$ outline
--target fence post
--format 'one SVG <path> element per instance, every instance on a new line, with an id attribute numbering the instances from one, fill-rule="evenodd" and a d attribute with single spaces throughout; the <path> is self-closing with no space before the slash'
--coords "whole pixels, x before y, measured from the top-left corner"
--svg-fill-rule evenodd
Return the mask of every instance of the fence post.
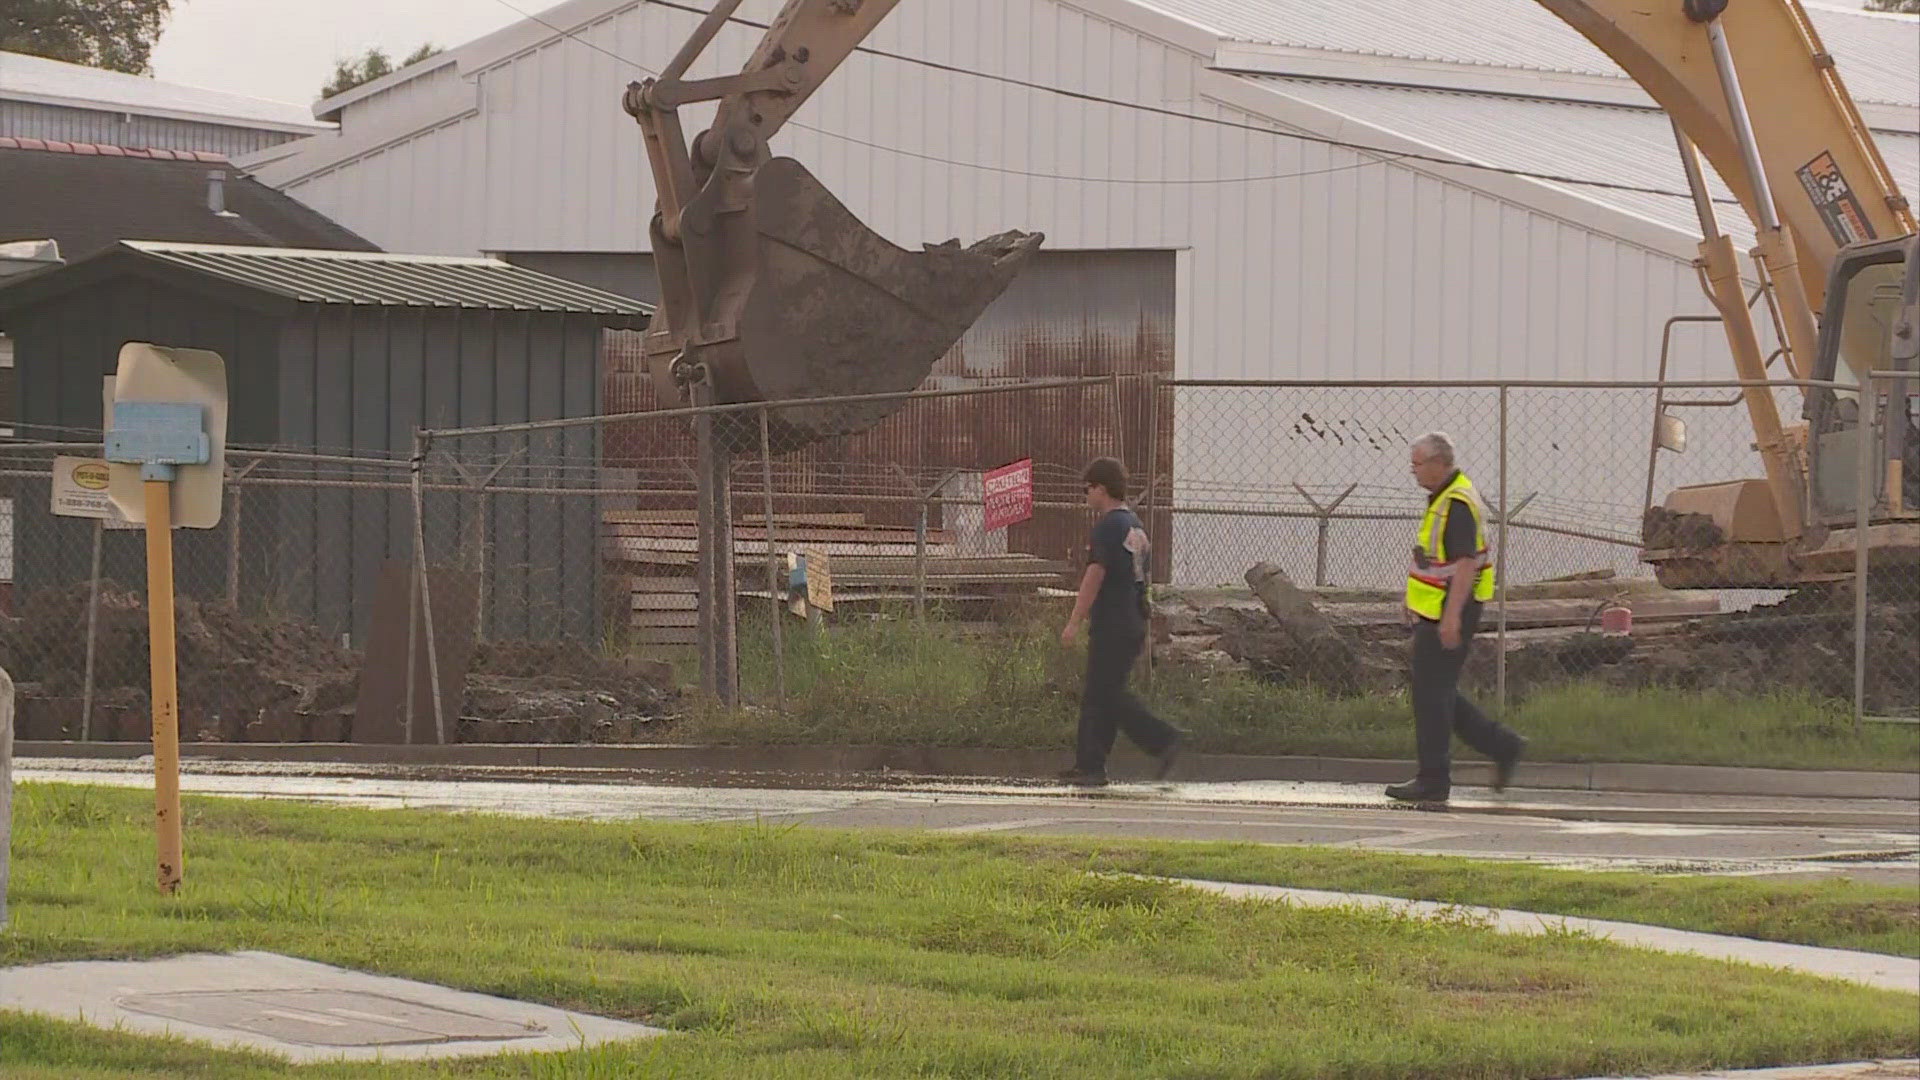
<path id="1" fill-rule="evenodd" d="M 771 451 L 769 409 L 764 403 L 759 410 L 759 435 L 762 464 L 763 504 L 771 622 L 775 693 L 778 710 L 785 712 L 783 597 L 784 590 L 780 575 L 781 561 L 776 549 L 775 513 Z"/>
<path id="2" fill-rule="evenodd" d="M 0 669 L 0 929 L 5 929 L 8 924 L 7 899 L 10 875 L 13 729 L 14 709 L 14 687 L 11 677 L 4 669 Z"/>
<path id="3" fill-rule="evenodd" d="M 1507 664 L 1508 596 L 1510 585 L 1507 575 L 1507 552 L 1509 531 L 1508 476 L 1509 429 L 1508 421 L 1509 387 L 1503 384 L 1499 389 L 1499 471 L 1498 492 L 1500 512 L 1496 573 L 1498 588 L 1498 617 L 1496 671 L 1496 706 L 1503 717 L 1507 710 Z"/>
<path id="4" fill-rule="evenodd" d="M 226 574 L 227 602 L 230 607 L 238 608 L 240 593 L 240 567 L 241 523 L 243 500 L 243 490 L 235 483 L 228 487 L 231 497 L 228 518 L 228 545 Z"/>
<path id="5" fill-rule="evenodd" d="M 1867 664 L 1868 576 L 1869 563 L 1868 536 L 1871 515 L 1874 462 L 1872 434 L 1878 405 L 1878 392 L 1870 376 L 1861 380 L 1859 388 L 1857 481 L 1856 488 L 1854 591 L 1854 732 L 1857 738 L 1862 732 L 1865 710 Z"/>
<path id="6" fill-rule="evenodd" d="M 1294 490 L 1315 510 L 1317 517 L 1317 532 L 1315 582 L 1316 587 L 1327 587 L 1326 559 L 1332 516 L 1357 488 L 1357 482 L 1351 484 L 1328 505 L 1323 507 L 1300 483 L 1293 482 Z"/>
<path id="7" fill-rule="evenodd" d="M 915 551 L 913 609 L 916 622 L 924 624 L 925 618 L 927 551 L 930 505 L 932 497 L 931 492 L 920 499 L 915 534 Z"/>
<path id="8" fill-rule="evenodd" d="M 1149 372 L 1145 377 L 1147 397 L 1146 410 L 1146 464 L 1147 482 L 1143 497 L 1147 532 L 1149 539 L 1148 581 L 1149 609 L 1147 644 L 1144 649 L 1145 684 L 1149 693 L 1154 689 L 1155 661 L 1155 630 L 1153 625 L 1151 596 L 1156 577 L 1154 564 L 1159 556 L 1155 543 L 1157 519 L 1159 512 L 1159 377 L 1157 372 Z M 1171 539 L 1169 534 L 1168 553 L 1169 579 L 1171 575 Z"/>
<path id="9" fill-rule="evenodd" d="M 91 719 L 95 689 L 95 665 L 97 648 L 98 598 L 100 583 L 104 525 L 104 520 L 94 519 L 88 609 L 88 619 L 83 686 L 83 704 L 80 737 L 82 742 L 91 741 Z"/>
<path id="10" fill-rule="evenodd" d="M 426 644 L 431 699 L 437 742 L 443 745 L 447 742 L 441 694 L 438 660 L 431 606 L 431 595 L 424 532 L 423 468 L 430 441 L 423 431 L 416 429 L 414 453 L 410 468 L 417 592 Z M 412 667 L 409 663 L 409 704 L 412 699 L 411 687 Z"/>

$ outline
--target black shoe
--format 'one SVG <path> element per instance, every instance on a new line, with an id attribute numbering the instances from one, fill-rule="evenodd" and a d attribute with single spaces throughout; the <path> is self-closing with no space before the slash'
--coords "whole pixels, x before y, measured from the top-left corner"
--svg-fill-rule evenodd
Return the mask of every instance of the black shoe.
<path id="1" fill-rule="evenodd" d="M 1518 762 L 1529 744 L 1529 740 L 1522 736 L 1516 736 L 1516 743 L 1510 754 L 1497 760 L 1494 781 L 1491 789 L 1496 792 L 1503 792 L 1510 783 Z"/>
<path id="2" fill-rule="evenodd" d="M 1157 756 L 1159 762 L 1155 775 L 1156 781 L 1162 781 L 1166 779 L 1174 767 L 1183 750 L 1187 735 L 1182 732 L 1176 734 L 1173 739 L 1163 751 Z"/>
<path id="3" fill-rule="evenodd" d="M 1087 772 L 1076 767 L 1064 770 L 1056 775 L 1059 780 L 1072 786 L 1085 787 L 1103 787 L 1108 784 L 1108 780 L 1104 772 Z"/>
<path id="4" fill-rule="evenodd" d="M 1388 786 L 1385 790 L 1386 795 L 1397 800 L 1413 802 L 1446 802 L 1450 794 L 1450 786 L 1445 784 L 1423 779 L 1416 779 L 1405 783 Z"/>

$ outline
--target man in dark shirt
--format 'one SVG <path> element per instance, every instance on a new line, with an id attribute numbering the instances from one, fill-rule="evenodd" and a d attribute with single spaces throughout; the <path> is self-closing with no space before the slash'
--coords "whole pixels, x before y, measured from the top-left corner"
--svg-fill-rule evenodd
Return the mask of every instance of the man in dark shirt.
<path id="1" fill-rule="evenodd" d="M 1089 648 L 1079 722 L 1075 767 L 1060 774 L 1063 780 L 1086 787 L 1106 784 L 1105 767 L 1117 730 L 1123 730 L 1141 749 L 1159 759 L 1158 777 L 1165 778 L 1175 761 L 1184 733 L 1156 717 L 1127 687 L 1130 670 L 1144 648 L 1149 628 L 1149 584 L 1150 548 L 1146 529 L 1125 502 L 1127 478 L 1123 464 L 1114 458 L 1102 458 L 1089 465 L 1084 475 L 1087 504 L 1100 515 L 1089 538 L 1086 569 L 1073 612 L 1062 634 L 1063 643 L 1072 645 L 1083 622 L 1089 626 Z"/>

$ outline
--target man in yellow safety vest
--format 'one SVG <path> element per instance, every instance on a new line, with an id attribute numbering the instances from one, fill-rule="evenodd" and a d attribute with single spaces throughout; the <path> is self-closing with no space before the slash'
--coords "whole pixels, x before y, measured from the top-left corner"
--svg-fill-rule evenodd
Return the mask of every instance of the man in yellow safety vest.
<path id="1" fill-rule="evenodd" d="M 1453 732 L 1496 763 L 1494 790 L 1503 790 L 1528 742 L 1511 728 L 1489 718 L 1458 692 L 1458 682 L 1485 604 L 1494 597 L 1494 571 L 1489 554 L 1484 508 L 1470 480 L 1455 465 L 1455 449 L 1449 436 L 1436 431 L 1413 441 L 1410 454 L 1413 477 L 1430 497 L 1416 537 L 1405 595 L 1406 617 L 1413 630 L 1411 670 L 1419 773 L 1413 781 L 1388 787 L 1385 792 L 1395 800 L 1444 802 L 1450 795 L 1450 745 Z"/>

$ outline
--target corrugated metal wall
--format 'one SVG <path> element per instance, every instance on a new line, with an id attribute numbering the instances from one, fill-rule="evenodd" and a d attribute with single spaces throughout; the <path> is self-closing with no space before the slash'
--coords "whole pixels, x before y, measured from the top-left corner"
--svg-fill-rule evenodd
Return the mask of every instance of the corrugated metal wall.
<path id="1" fill-rule="evenodd" d="M 212 152 L 237 157 L 304 137 L 291 133 L 0 99 L 0 136 L 7 136 L 128 147 Z"/>
<path id="2" fill-rule="evenodd" d="M 131 339 L 218 351 L 227 364 L 230 401 L 228 441 L 238 444 L 273 443 L 280 391 L 272 375 L 276 349 L 276 327 L 268 317 L 209 302 L 202 294 L 146 280 L 123 278 L 10 317 L 9 332 L 14 337 L 21 423 L 75 433 L 98 432 L 102 425 L 102 377 L 114 374 L 120 346 Z M 74 586 L 88 580 L 91 528 L 77 519 L 53 518 L 45 501 L 23 500 L 16 507 L 16 587 L 22 596 L 40 588 Z M 182 594 L 194 597 L 225 595 L 227 542 L 223 531 L 180 530 L 175 541 L 176 578 Z M 142 534 L 111 530 L 103 536 L 103 576 L 123 589 L 141 590 L 145 578 Z M 242 552 L 244 572 L 259 573 L 266 567 L 268 528 Z"/>
<path id="3" fill-rule="evenodd" d="M 306 306 L 282 331 L 280 361 L 280 441 L 289 445 L 409 455 L 416 426 L 445 427 L 591 415 L 599 409 L 600 327 L 591 317 L 545 313 Z M 567 635 L 590 639 L 598 636 L 598 500 L 583 496 L 440 494 L 427 496 L 425 518 L 430 559 L 479 566 L 474 538 L 486 547 L 488 634 L 497 639 Z M 288 579 L 289 604 L 322 622 L 365 629 L 371 585 L 385 560 L 408 558 L 413 546 L 411 497 L 404 491 L 291 491 L 284 498 L 282 542 L 288 567 L 317 566 L 352 583 L 346 589 Z M 547 466 L 538 474 L 518 472 L 519 486 L 592 487 L 592 476 L 561 467 L 591 463 L 599 450 L 595 431 L 582 427 L 544 434 L 463 441 L 443 447 L 483 476 L 493 461 L 511 455 Z M 367 469 L 366 479 L 405 480 L 405 473 Z"/>
<path id="4" fill-rule="evenodd" d="M 229 443 L 407 458 L 416 427 L 507 422 L 594 414 L 599 408 L 600 328 L 592 317 L 541 313 L 301 306 L 273 317 L 166 284 L 122 277 L 13 316 L 23 423 L 88 431 L 101 426 L 101 376 L 113 373 L 120 345 L 131 339 L 218 351 L 226 361 L 230 395 Z M 382 562 L 412 557 L 412 504 L 405 488 L 278 487 L 249 489 L 243 501 L 241 572 L 248 600 L 334 631 L 365 632 Z M 475 529 L 488 549 L 489 633 L 497 638 L 599 635 L 598 499 L 591 497 L 430 494 L 425 519 L 431 556 L 438 562 L 468 558 Z M 18 551 L 34 556 L 15 567 L 20 592 L 86 581 L 89 545 L 60 542 L 56 529 L 77 527 L 36 504 L 18 507 Z M 183 530 L 176 543 L 177 576 L 185 595 L 225 596 L 227 530 Z M 523 438 L 460 446 L 466 454 L 519 453 L 549 462 L 591 463 L 599 452 L 594 431 L 583 428 L 543 436 L 537 446 Z M 125 586 L 143 581 L 141 542 L 137 533 L 108 532 L 104 550 L 105 574 Z M 406 471 L 368 468 L 351 475 L 366 484 L 406 484 Z M 591 477 L 554 468 L 540 479 L 543 486 L 591 486 Z M 314 473 L 329 482 L 345 478 L 337 466 Z"/>

